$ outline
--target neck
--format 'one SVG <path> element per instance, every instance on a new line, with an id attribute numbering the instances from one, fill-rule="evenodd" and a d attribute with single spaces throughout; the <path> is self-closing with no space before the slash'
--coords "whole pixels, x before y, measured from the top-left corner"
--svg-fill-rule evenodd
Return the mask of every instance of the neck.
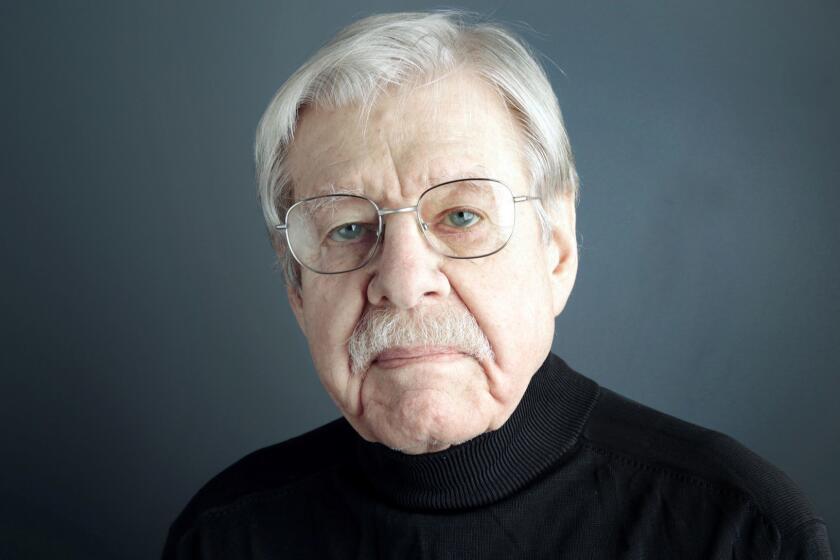
<path id="1" fill-rule="evenodd" d="M 409 455 L 357 437 L 358 465 L 369 485 L 387 500 L 403 507 L 427 509 L 453 509 L 479 506 L 496 501 L 520 489 L 560 461 L 577 443 L 578 437 L 598 394 L 598 385 L 574 371 L 562 359 L 550 354 L 534 375 L 517 408 L 499 429 L 482 434 L 464 443 L 445 446 L 436 452 L 417 455 Z"/>

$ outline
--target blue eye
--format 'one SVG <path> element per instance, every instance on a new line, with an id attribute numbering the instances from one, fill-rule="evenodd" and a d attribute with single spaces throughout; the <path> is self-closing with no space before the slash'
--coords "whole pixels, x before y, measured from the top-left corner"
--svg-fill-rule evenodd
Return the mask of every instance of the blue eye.
<path id="1" fill-rule="evenodd" d="M 460 228 L 466 228 L 472 226 L 480 220 L 479 216 L 476 214 L 467 210 L 458 210 L 448 213 L 446 216 L 446 222 L 450 225 Z"/>
<path id="2" fill-rule="evenodd" d="M 334 241 L 354 241 L 361 237 L 364 233 L 365 229 L 362 224 L 354 223 L 348 223 L 334 229 L 329 233 L 329 238 Z"/>

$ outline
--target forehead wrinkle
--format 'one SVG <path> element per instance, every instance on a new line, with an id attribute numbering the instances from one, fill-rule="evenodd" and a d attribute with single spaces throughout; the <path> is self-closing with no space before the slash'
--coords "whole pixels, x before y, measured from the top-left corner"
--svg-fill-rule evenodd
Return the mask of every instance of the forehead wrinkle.
<path id="1" fill-rule="evenodd" d="M 362 107 L 357 104 L 340 107 L 308 106 L 298 121 L 297 138 L 291 144 L 289 151 L 290 168 L 298 186 L 314 185 L 339 178 L 354 167 L 355 163 L 371 151 L 368 145 L 368 138 L 364 132 L 360 120 Z M 317 191 L 325 191 L 329 184 L 318 185 Z M 340 167 L 350 168 L 345 170 Z"/>
<path id="2" fill-rule="evenodd" d="M 460 179 L 475 178 L 494 178 L 484 165 L 480 164 L 468 165 L 463 167 L 455 165 L 438 168 L 432 167 L 435 171 L 429 173 L 428 178 L 429 186 L 431 186 Z"/>
<path id="3" fill-rule="evenodd" d="M 386 204 L 403 201 L 380 200 L 382 196 L 407 200 L 431 186 L 452 180 L 474 177 L 484 177 L 499 180 L 513 187 L 519 174 L 499 173 L 507 168 L 494 165 L 502 150 L 521 154 L 521 132 L 509 108 L 498 91 L 477 80 L 467 80 L 462 76 L 454 76 L 456 88 L 452 97 L 442 96 L 446 80 L 435 81 L 418 88 L 392 90 L 378 97 L 374 104 L 349 106 L 325 112 L 338 121 L 320 121 L 317 129 L 333 140 L 322 143 L 316 139 L 308 143 L 309 157 L 300 162 L 310 169 L 303 172 L 298 184 L 309 188 L 300 189 L 309 196 L 335 193 L 362 194 Z M 485 123 L 479 108 L 488 100 L 492 106 L 492 123 Z M 489 152 L 485 150 L 479 130 L 496 138 Z M 425 102 L 408 105 L 417 93 Z M 452 120 L 440 120 L 450 113 L 456 117 Z"/>

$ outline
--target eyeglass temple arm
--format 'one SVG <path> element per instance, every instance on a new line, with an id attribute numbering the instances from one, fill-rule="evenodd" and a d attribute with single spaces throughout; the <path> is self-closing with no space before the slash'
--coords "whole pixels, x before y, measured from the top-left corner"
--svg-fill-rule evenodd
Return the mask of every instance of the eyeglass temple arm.
<path id="1" fill-rule="evenodd" d="M 515 196 L 514 195 L 513 200 L 515 203 L 522 202 L 530 200 L 541 200 L 541 197 L 523 195 L 521 196 Z"/>

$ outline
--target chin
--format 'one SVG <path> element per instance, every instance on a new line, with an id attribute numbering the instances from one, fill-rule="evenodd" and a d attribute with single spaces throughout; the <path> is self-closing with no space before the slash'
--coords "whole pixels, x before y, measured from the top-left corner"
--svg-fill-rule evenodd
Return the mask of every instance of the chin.
<path id="1" fill-rule="evenodd" d="M 374 435 L 373 439 L 391 448 L 409 454 L 415 454 L 439 451 L 471 439 L 487 431 L 488 422 L 484 421 L 481 411 L 474 403 L 462 402 L 453 403 L 450 398 L 439 399 L 437 395 L 424 394 L 408 400 L 404 399 L 389 410 L 389 414 L 377 415 L 375 410 L 370 410 L 372 424 L 368 431 Z"/>

